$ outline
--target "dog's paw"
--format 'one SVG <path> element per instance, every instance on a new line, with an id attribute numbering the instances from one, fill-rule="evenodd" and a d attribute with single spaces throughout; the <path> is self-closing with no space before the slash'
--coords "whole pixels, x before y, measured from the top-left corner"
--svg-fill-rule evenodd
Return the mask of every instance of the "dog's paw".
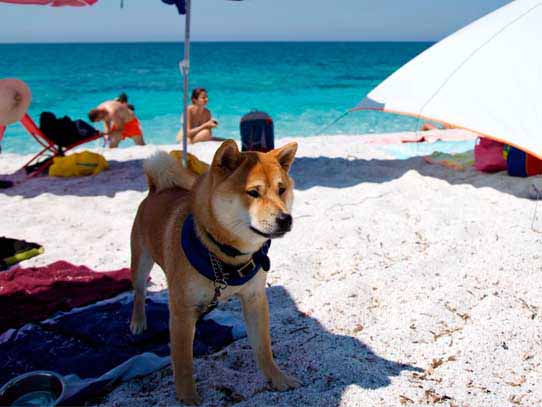
<path id="1" fill-rule="evenodd" d="M 187 391 L 179 390 L 178 388 L 177 393 L 177 397 L 183 404 L 190 405 L 197 405 L 201 404 L 202 400 L 197 391 L 196 389 Z"/>
<path id="2" fill-rule="evenodd" d="M 183 404 L 190 405 L 200 405 L 202 400 L 200 396 L 197 394 L 193 396 L 180 398 L 180 400 Z"/>
<path id="3" fill-rule="evenodd" d="M 137 335 L 142 333 L 147 327 L 146 318 L 140 319 L 132 318 L 130 325 L 130 329 L 132 333 L 132 334 Z"/>
<path id="4" fill-rule="evenodd" d="M 287 375 L 281 372 L 277 375 L 271 379 L 271 384 L 272 388 L 278 391 L 284 391 L 300 387 L 302 383 L 299 380 L 292 376 Z"/>

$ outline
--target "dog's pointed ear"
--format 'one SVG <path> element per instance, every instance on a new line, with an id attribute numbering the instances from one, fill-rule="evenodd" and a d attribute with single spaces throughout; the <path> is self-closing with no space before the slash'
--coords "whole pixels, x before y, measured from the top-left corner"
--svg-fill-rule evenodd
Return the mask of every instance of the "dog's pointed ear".
<path id="1" fill-rule="evenodd" d="M 241 155 L 239 151 L 238 147 L 235 141 L 230 139 L 222 143 L 222 144 L 216 152 L 213 159 L 212 166 L 213 169 L 217 169 L 225 173 L 231 173 L 240 166 L 241 162 Z"/>
<path id="2" fill-rule="evenodd" d="M 273 154 L 283 169 L 288 173 L 290 168 L 294 160 L 298 145 L 296 142 L 292 142 L 280 148 L 272 150 L 270 153 Z"/>

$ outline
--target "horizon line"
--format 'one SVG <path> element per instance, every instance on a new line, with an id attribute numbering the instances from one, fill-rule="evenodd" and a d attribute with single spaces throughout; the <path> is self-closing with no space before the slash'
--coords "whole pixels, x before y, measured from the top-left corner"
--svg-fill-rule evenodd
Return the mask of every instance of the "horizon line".
<path id="1" fill-rule="evenodd" d="M 190 44 L 199 43 L 436 43 L 436 40 L 193 40 L 195 41 L 190 40 Z M 50 45 L 73 44 L 130 44 L 153 43 L 161 43 L 184 44 L 183 40 L 143 40 L 139 41 L 67 41 L 59 42 L 55 41 L 35 42 L 0 42 L 0 45 Z"/>

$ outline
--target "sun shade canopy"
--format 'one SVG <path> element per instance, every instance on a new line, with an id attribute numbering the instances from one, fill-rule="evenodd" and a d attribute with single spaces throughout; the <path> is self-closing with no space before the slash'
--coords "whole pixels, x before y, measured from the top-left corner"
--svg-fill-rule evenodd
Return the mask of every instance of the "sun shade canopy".
<path id="1" fill-rule="evenodd" d="M 183 118 L 182 122 L 183 128 L 182 135 L 183 133 L 182 142 L 182 164 L 186 169 L 188 165 L 188 158 L 187 154 L 188 146 L 188 136 L 187 118 L 189 83 L 190 57 L 190 25 L 191 19 L 190 15 L 191 5 L 191 0 L 162 0 L 163 3 L 170 5 L 175 5 L 180 15 L 185 15 L 185 27 L 184 50 L 184 58 L 180 63 L 180 69 L 183 75 Z M 232 0 L 236 2 L 241 0 Z"/>
<path id="2" fill-rule="evenodd" d="M 395 72 L 372 91 L 353 110 L 378 110 L 429 119 L 474 131 L 484 136 L 512 145 L 538 157 L 542 158 L 542 54 L 539 47 L 542 36 L 542 0 L 516 0 L 461 29 L 428 49 Z"/>

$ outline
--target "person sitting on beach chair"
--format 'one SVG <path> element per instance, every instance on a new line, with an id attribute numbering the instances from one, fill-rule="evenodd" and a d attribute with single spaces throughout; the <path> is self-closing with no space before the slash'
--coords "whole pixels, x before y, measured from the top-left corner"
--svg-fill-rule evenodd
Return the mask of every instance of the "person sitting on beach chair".
<path id="1" fill-rule="evenodd" d="M 208 98 L 207 91 L 203 88 L 195 88 L 192 93 L 191 98 L 192 104 L 188 108 L 188 117 L 187 121 L 188 135 L 188 142 L 191 144 L 203 141 L 224 141 L 225 139 L 213 137 L 212 130 L 218 126 L 217 120 L 211 118 L 211 112 L 205 107 L 208 102 Z M 177 141 L 182 143 L 183 135 L 183 130 L 181 129 L 177 135 Z M 181 117 L 181 124 L 182 122 L 182 115 Z"/>
<path id="2" fill-rule="evenodd" d="M 138 120 L 132 110 L 124 103 L 117 101 L 105 101 L 88 113 L 88 117 L 92 122 L 103 121 L 105 128 L 105 134 L 108 139 L 110 148 L 114 148 L 118 146 L 121 141 L 127 138 L 131 138 L 136 145 L 145 145 L 143 138 L 143 134 Z"/>

